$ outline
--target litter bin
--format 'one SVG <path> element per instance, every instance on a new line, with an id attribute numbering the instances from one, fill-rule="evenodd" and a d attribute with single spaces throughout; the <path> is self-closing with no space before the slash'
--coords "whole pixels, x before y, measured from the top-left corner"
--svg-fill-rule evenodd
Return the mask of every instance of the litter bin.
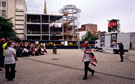
<path id="1" fill-rule="evenodd" d="M 57 49 L 55 45 L 53 48 L 53 53 L 56 54 L 57 54 Z"/>

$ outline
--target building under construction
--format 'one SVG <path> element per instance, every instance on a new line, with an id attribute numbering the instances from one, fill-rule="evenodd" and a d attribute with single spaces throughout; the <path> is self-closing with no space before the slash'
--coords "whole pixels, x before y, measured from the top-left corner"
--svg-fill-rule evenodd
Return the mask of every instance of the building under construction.
<path id="1" fill-rule="evenodd" d="M 25 0 L 12 0 L 14 1 L 8 0 L 0 0 L 0 16 L 5 16 L 9 18 L 11 18 L 13 17 L 12 21 L 14 26 L 14 28 L 13 28 L 16 32 L 17 33 L 17 37 L 21 39 L 22 40 L 55 40 L 70 41 L 74 40 L 73 41 L 77 40 L 77 35 L 76 35 L 74 30 L 77 26 L 76 21 L 77 21 L 78 13 L 80 13 L 80 9 L 76 8 L 76 6 L 74 5 L 67 5 L 65 6 L 58 12 L 62 13 L 58 15 L 54 14 L 49 14 L 47 13 L 46 0 L 45 0 L 44 5 L 44 14 L 40 14 L 36 13 L 35 14 L 31 13 L 26 13 L 27 11 Z"/>
<path id="2" fill-rule="evenodd" d="M 57 25 L 53 24 L 55 22 L 60 20 L 61 17 L 62 19 L 62 15 L 56 15 L 40 14 L 26 14 L 26 40 L 61 40 L 63 37 L 62 31 L 63 31 L 61 26 L 58 25 L 58 22 Z"/>
<path id="3" fill-rule="evenodd" d="M 77 28 L 76 19 L 77 21 L 77 15 L 80 11 L 81 10 L 75 7 L 77 6 L 71 5 L 67 5 L 65 6 L 64 7 L 64 8 L 60 10 L 60 13 L 62 13 L 62 15 L 47 14 L 46 9 L 45 7 L 44 11 L 45 9 L 44 14 L 28 14 L 24 15 L 26 16 L 26 30 L 25 28 L 26 35 L 25 33 L 26 37 L 26 40 L 54 40 L 61 41 L 59 40 L 66 41 L 64 40 L 69 41 L 76 41 L 77 39 L 77 35 L 75 33 L 75 28 Z"/>

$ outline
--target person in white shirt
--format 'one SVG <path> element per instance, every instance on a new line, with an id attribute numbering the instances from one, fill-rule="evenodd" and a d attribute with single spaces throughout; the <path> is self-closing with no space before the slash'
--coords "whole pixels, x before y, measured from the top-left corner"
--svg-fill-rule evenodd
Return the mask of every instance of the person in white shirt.
<path id="1" fill-rule="evenodd" d="M 92 56 L 89 52 L 91 51 L 91 47 L 89 46 L 88 45 L 88 41 L 85 41 L 84 44 L 85 50 L 84 51 L 84 55 L 82 61 L 83 63 L 84 61 L 84 69 L 85 73 L 84 71 L 84 76 L 83 80 L 86 80 L 87 78 L 87 74 L 89 70 L 92 74 L 92 77 L 94 75 L 95 71 L 96 70 L 91 69 L 89 66 L 90 61 L 92 58 Z"/>
<path id="2" fill-rule="evenodd" d="M 7 48 L 5 50 L 5 58 L 4 62 L 5 66 L 5 78 L 9 80 L 10 81 L 12 81 L 15 77 L 15 63 L 16 65 L 15 59 L 16 53 L 14 49 L 12 47 L 12 42 L 8 42 L 7 44 Z"/>

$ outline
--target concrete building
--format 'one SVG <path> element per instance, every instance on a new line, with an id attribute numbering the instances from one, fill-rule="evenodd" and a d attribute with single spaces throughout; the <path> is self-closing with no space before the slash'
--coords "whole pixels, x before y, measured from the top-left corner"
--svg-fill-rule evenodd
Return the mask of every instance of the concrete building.
<path id="1" fill-rule="evenodd" d="M 12 18 L 12 20 L 14 27 L 13 29 L 16 31 L 17 35 L 20 39 L 26 39 L 24 38 L 24 34 L 25 30 L 24 32 L 25 24 L 25 19 L 26 5 L 25 0 L 0 0 L 0 16 L 3 16 L 8 18 Z"/>
<path id="2" fill-rule="evenodd" d="M 62 18 L 62 15 L 58 15 L 42 14 L 29 14 L 31 13 L 25 15 L 26 17 L 26 30 L 25 28 L 26 32 L 25 30 L 26 34 L 26 40 L 60 40 L 64 39 L 64 32 L 63 34 L 64 29 L 62 27 L 60 23 L 59 25 L 59 19 Z"/>

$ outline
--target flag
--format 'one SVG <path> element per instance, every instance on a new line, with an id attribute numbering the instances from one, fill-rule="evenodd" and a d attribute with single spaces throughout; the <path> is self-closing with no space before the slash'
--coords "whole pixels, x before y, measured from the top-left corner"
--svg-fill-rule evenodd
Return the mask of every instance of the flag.
<path id="1" fill-rule="evenodd" d="M 98 64 L 97 60 L 96 60 L 95 56 L 92 56 L 91 59 L 90 64 L 94 65 L 92 66 L 97 66 Z"/>
<path id="2" fill-rule="evenodd" d="M 93 65 L 93 66 L 97 66 L 99 64 L 95 61 L 93 61 L 89 63 Z"/>
<path id="3" fill-rule="evenodd" d="M 84 52 L 85 53 L 89 54 L 93 53 L 91 49 L 85 49 Z"/>

